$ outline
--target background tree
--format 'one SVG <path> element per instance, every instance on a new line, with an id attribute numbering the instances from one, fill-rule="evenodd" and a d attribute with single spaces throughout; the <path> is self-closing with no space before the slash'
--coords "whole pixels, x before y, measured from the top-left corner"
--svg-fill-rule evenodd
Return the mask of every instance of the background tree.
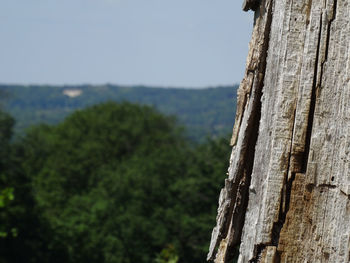
<path id="1" fill-rule="evenodd" d="M 173 117 L 164 116 L 151 107 L 124 103 L 106 103 L 75 112 L 57 126 L 42 125 L 34 127 L 22 138 L 10 144 L 11 150 L 6 153 L 12 158 L 11 173 L 7 173 L 4 181 L 15 188 L 15 198 L 12 210 L 7 215 L 11 224 L 18 225 L 18 237 L 2 240 L 2 251 L 0 259 L 5 262 L 119 262 L 123 263 L 140 262 L 199 262 L 205 260 L 205 255 L 208 248 L 208 233 L 215 217 L 215 201 L 219 188 L 219 184 L 225 173 L 225 163 L 221 160 L 228 159 L 229 149 L 227 140 L 208 140 L 207 143 L 195 146 L 186 139 Z"/>

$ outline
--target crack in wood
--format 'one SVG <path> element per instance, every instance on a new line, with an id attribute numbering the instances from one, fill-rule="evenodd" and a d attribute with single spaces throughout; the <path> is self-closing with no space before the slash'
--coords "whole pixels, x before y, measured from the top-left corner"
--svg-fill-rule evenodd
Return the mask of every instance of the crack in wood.
<path id="1" fill-rule="evenodd" d="M 305 148 L 304 161 L 302 167 L 302 172 L 306 172 L 310 150 L 311 139 L 313 124 L 315 111 L 316 101 L 316 96 L 318 67 L 318 63 L 319 59 L 321 42 L 322 24 L 322 14 L 320 17 L 320 27 L 318 37 L 316 56 L 314 68 L 314 75 L 312 87 L 311 101 L 310 106 L 308 120 L 307 130 L 305 142 Z"/>
<path id="2" fill-rule="evenodd" d="M 323 23 L 322 24 L 323 18 L 323 14 L 321 14 L 320 19 L 320 26 L 318 40 L 315 64 L 314 69 L 315 69 L 314 76 L 310 107 L 309 114 L 306 139 L 305 146 L 305 154 L 304 159 L 305 161 L 303 165 L 303 172 L 306 172 L 309 155 L 311 139 L 315 111 L 316 103 L 318 92 L 321 88 L 322 81 L 325 62 L 326 62 L 328 58 L 328 54 L 330 38 L 331 25 L 336 18 L 337 6 L 337 0 L 334 0 L 332 18 L 328 21 L 327 30 L 326 44 L 325 53 L 325 59 L 321 62 L 320 73 L 320 83 L 317 83 L 318 65 L 320 57 L 321 43 L 321 39 Z"/>
<path id="3" fill-rule="evenodd" d="M 290 197 L 292 193 L 292 187 L 296 172 L 301 173 L 306 173 L 307 169 L 308 159 L 310 149 L 311 139 L 314 117 L 317 98 L 317 92 L 321 87 L 322 79 L 323 75 L 324 65 L 328 58 L 328 53 L 330 37 L 330 32 L 331 24 L 334 20 L 336 15 L 336 10 L 337 0 L 334 0 L 333 12 L 332 17 L 328 22 L 327 27 L 327 35 L 326 40 L 325 55 L 324 59 L 321 63 L 320 72 L 320 83 L 317 85 L 318 65 L 320 59 L 321 43 L 322 25 L 323 15 L 320 16 L 320 27 L 319 31 L 317 47 L 315 64 L 314 69 L 314 78 L 312 88 L 311 101 L 310 105 L 308 121 L 307 130 L 307 134 L 305 142 L 305 148 L 304 157 L 296 160 L 301 162 L 297 167 L 303 168 L 299 171 L 292 171 L 292 177 L 287 181 L 286 188 L 286 192 L 285 209 L 283 209 L 283 194 L 281 195 L 281 199 L 279 215 L 279 220 L 274 223 L 272 231 L 272 244 L 277 247 L 278 247 L 280 235 L 282 229 L 285 223 L 287 214 L 289 210 L 290 202 Z M 333 189 L 337 186 L 329 184 L 322 184 L 317 187 Z M 315 186 L 309 184 L 309 189 L 313 190 Z M 287 174 L 289 173 L 290 165 L 290 157 L 289 160 Z M 295 125 L 295 115 L 294 117 L 294 123 Z M 292 143 L 293 141 L 293 135 L 292 137 Z"/>

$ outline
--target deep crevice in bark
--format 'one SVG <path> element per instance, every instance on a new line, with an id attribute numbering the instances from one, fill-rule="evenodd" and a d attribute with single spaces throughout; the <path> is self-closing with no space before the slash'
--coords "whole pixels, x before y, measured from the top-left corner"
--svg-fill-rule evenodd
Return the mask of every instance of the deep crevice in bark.
<path id="1" fill-rule="evenodd" d="M 319 55 L 321 42 L 322 24 L 322 14 L 320 17 L 320 27 L 316 52 L 316 57 L 314 67 L 314 75 L 313 79 L 312 90 L 310 106 L 308 118 L 307 133 L 306 132 L 305 146 L 305 150 L 303 159 L 302 172 L 305 173 L 307 169 L 308 160 L 309 156 L 311 139 L 314 117 L 316 102 L 316 96 L 318 67 Z"/>
<path id="2" fill-rule="evenodd" d="M 247 143 L 248 147 L 245 154 L 245 162 L 244 171 L 246 183 L 245 188 L 239 189 L 242 197 L 242 204 L 239 215 L 239 221 L 235 215 L 232 215 L 236 222 L 235 228 L 237 232 L 237 236 L 232 244 L 228 248 L 228 252 L 225 258 L 225 262 L 229 262 L 231 260 L 236 256 L 234 248 L 240 243 L 243 228 L 246 211 L 248 206 L 249 198 L 249 189 L 251 182 L 251 176 L 252 174 L 255 156 L 255 147 L 257 142 L 259 131 L 261 115 L 261 100 L 263 92 L 265 72 L 266 70 L 266 62 L 269 45 L 271 27 L 272 19 L 272 2 L 268 10 L 266 10 L 267 16 L 266 25 L 266 29 L 264 33 L 265 41 L 262 51 L 261 56 L 261 61 L 258 66 L 257 71 L 258 72 L 257 77 L 258 85 L 255 96 L 256 96 L 256 104 L 254 110 L 254 115 L 252 121 L 252 125 L 250 133 L 248 137 L 249 142 Z M 260 4 L 260 1 L 257 2 Z"/>
<path id="3" fill-rule="evenodd" d="M 320 70 L 320 76 L 319 83 L 317 83 L 318 71 L 318 66 L 319 62 L 321 45 L 322 29 L 322 14 L 320 20 L 320 29 L 318 39 L 316 55 L 314 77 L 313 81 L 311 98 L 308 122 L 306 138 L 305 143 L 305 149 L 304 156 L 300 156 L 303 158 L 298 158 L 297 161 L 301 162 L 299 167 L 301 167 L 301 173 L 305 173 L 307 169 L 308 160 L 309 156 L 311 139 L 315 111 L 316 103 L 318 92 L 321 87 L 322 80 L 323 76 L 324 65 L 328 58 L 328 53 L 330 38 L 331 23 L 335 20 L 336 12 L 337 0 L 335 0 L 334 3 L 333 17 L 328 22 L 327 27 L 327 31 L 325 51 L 325 55 L 324 59 L 321 63 Z M 278 247 L 279 240 L 282 229 L 286 219 L 287 214 L 289 210 L 290 202 L 292 191 L 293 182 L 296 174 L 295 171 L 291 171 L 291 178 L 288 179 L 288 175 L 290 168 L 290 159 L 289 157 L 288 167 L 287 171 L 285 189 L 282 189 L 281 201 L 280 203 L 279 220 L 274 223 L 272 231 L 272 245 Z M 329 184 L 323 184 L 318 187 L 324 187 L 333 189 L 337 187 Z M 291 140 L 293 143 L 293 136 Z M 310 190 L 312 191 L 313 185 Z"/>
<path id="4" fill-rule="evenodd" d="M 291 165 L 292 153 L 289 153 L 288 160 L 287 168 L 284 181 L 282 190 L 281 191 L 281 197 L 280 204 L 278 221 L 273 224 L 271 236 L 271 244 L 274 246 L 278 247 L 279 240 L 281 231 L 285 222 L 287 213 L 288 213 L 289 209 L 291 192 L 292 188 L 292 185 L 295 178 L 295 172 L 291 171 L 291 176 L 289 179 L 290 168 L 291 170 Z M 295 127 L 296 111 L 296 109 L 294 109 L 294 115 L 293 126 L 291 130 L 293 132 Z M 294 137 L 292 132 L 292 136 L 290 142 L 290 151 L 292 151 Z M 297 166 L 300 167 L 300 165 Z"/>
<path id="5" fill-rule="evenodd" d="M 236 177 L 235 181 L 237 186 L 232 189 L 235 193 L 230 193 L 234 206 L 229 208 L 227 216 L 228 220 L 232 220 L 233 236 L 229 237 L 229 241 L 226 248 L 224 262 L 229 262 L 235 256 L 235 248 L 240 243 L 245 217 L 249 199 L 249 190 L 255 155 L 255 148 L 258 137 L 261 113 L 261 98 L 264 85 L 264 79 L 266 67 L 267 52 L 269 46 L 270 32 L 272 20 L 272 8 L 273 4 L 270 1 L 267 11 L 265 5 L 261 4 L 260 6 L 261 10 L 257 10 L 255 14 L 266 14 L 266 19 L 264 33 L 264 40 L 262 48 L 259 55 L 259 62 L 254 70 L 248 70 L 248 73 L 254 73 L 253 87 L 250 96 L 249 102 L 252 103 L 251 114 L 247 121 L 246 134 L 242 145 L 246 145 L 246 148 L 242 150 L 241 154 L 245 157 L 241 158 L 244 160 L 237 169 Z M 229 231 L 225 226 L 222 230 L 221 234 L 216 242 L 217 247 L 226 236 Z M 211 260 L 214 255 L 210 256 L 210 252 L 207 259 Z M 260 4 L 260 0 L 256 3 Z M 257 18 L 255 15 L 255 23 Z"/>
<path id="6" fill-rule="evenodd" d="M 255 245 L 254 252 L 254 258 L 250 260 L 249 259 L 249 263 L 257 263 L 261 261 L 261 257 L 264 250 L 266 249 L 267 245 L 265 244 L 258 244 L 260 245 Z"/>
<path id="7" fill-rule="evenodd" d="M 304 160 L 302 168 L 302 172 L 306 173 L 310 149 L 311 138 L 314 118 L 316 103 L 318 93 L 321 88 L 324 67 L 325 63 L 328 59 L 329 45 L 330 41 L 331 25 L 336 18 L 337 8 L 337 0 L 334 0 L 333 7 L 333 11 L 332 18 L 328 22 L 327 27 L 327 31 L 325 51 L 325 55 L 324 59 L 321 63 L 320 70 L 320 83 L 317 83 L 318 67 L 321 46 L 322 28 L 322 22 L 323 16 L 321 13 L 320 22 L 320 29 L 319 33 L 318 40 L 316 55 L 314 70 L 314 76 L 312 88 L 311 100 L 308 120 L 307 133 L 306 137 L 305 146 Z"/>
<path id="8" fill-rule="evenodd" d="M 255 95 L 257 103 L 256 103 L 254 111 L 254 115 L 251 121 L 252 125 L 251 129 L 251 133 L 249 137 L 249 143 L 247 143 L 248 146 L 245 155 L 245 159 L 243 175 L 241 182 L 243 182 L 242 187 L 239 188 L 237 196 L 240 196 L 241 200 L 241 205 L 238 210 L 233 213 L 232 217 L 233 223 L 233 227 L 236 231 L 234 236 L 232 238 L 232 243 L 228 247 L 225 259 L 226 263 L 230 261 L 235 257 L 237 252 L 235 248 L 240 242 L 243 228 L 246 211 L 248 206 L 249 196 L 249 189 L 251 181 L 251 176 L 254 162 L 255 152 L 255 147 L 257 140 L 258 136 L 261 113 L 261 100 L 263 84 L 263 79 L 259 81 L 261 86 L 257 90 Z"/>
<path id="9" fill-rule="evenodd" d="M 328 21 L 327 34 L 325 56 L 325 61 L 323 61 L 322 66 L 327 61 L 328 57 L 328 53 L 330 38 L 331 25 L 336 18 L 337 6 L 337 0 L 334 0 L 333 9 L 333 14 L 332 18 Z M 323 74 L 323 66 L 321 69 Z"/>
<path id="10" fill-rule="evenodd" d="M 317 96 L 317 92 L 321 87 L 324 65 L 328 58 L 328 53 L 330 37 L 330 32 L 331 24 L 334 20 L 336 15 L 336 10 L 337 0 L 335 0 L 334 5 L 333 15 L 332 19 L 328 22 L 327 29 L 326 43 L 325 52 L 325 56 L 324 61 L 321 62 L 320 73 L 320 84 L 317 83 L 318 67 L 321 46 L 322 28 L 322 14 L 320 20 L 320 29 L 318 39 L 316 55 L 314 77 L 311 98 L 309 114 L 305 147 L 304 158 L 299 159 L 302 168 L 300 172 L 305 173 L 307 169 L 308 158 L 310 149 L 311 138 L 314 118 Z M 278 247 L 279 240 L 281 231 L 285 222 L 287 214 L 289 210 L 293 182 L 296 174 L 293 170 L 291 173 L 291 177 L 288 181 L 288 175 L 290 168 L 290 159 L 289 157 L 288 167 L 287 171 L 285 189 L 282 189 L 281 201 L 280 203 L 279 220 L 274 223 L 272 231 L 272 245 Z M 320 185 L 320 187 L 335 188 L 337 187 L 333 185 L 326 184 Z M 291 140 L 293 143 L 293 136 Z"/>
<path id="11" fill-rule="evenodd" d="M 331 25 L 333 21 L 334 21 L 336 17 L 337 5 L 337 0 L 334 0 L 333 7 L 333 11 L 332 18 L 328 21 L 327 26 L 326 38 L 325 55 L 324 59 L 321 63 L 320 72 L 320 82 L 316 90 L 317 91 L 321 89 L 322 87 L 322 80 L 323 76 L 324 66 L 328 59 L 329 48 L 330 38 Z M 321 27 L 322 29 L 322 25 L 321 23 Z"/>
<path id="12" fill-rule="evenodd" d="M 280 204 L 278 221 L 273 224 L 271 236 L 271 244 L 276 247 L 278 247 L 280 236 L 281 231 L 285 223 L 286 217 L 289 210 L 293 182 L 295 178 L 296 173 L 291 171 L 291 175 L 289 179 L 289 174 L 291 167 L 291 162 L 292 154 L 289 155 L 287 169 L 285 176 L 284 185 L 281 191 L 281 197 Z M 292 135 L 290 149 L 292 149 L 293 140 L 293 136 Z M 294 119 L 293 126 L 292 130 L 293 132 L 294 128 L 295 121 Z M 294 113 L 294 117 L 295 119 L 295 111 Z"/>
<path id="13" fill-rule="evenodd" d="M 283 198 L 281 199 L 280 208 L 279 219 L 278 221 L 274 223 L 272 231 L 272 245 L 278 247 L 279 240 L 281 231 L 284 225 L 288 211 L 289 211 L 291 195 L 292 193 L 292 186 L 295 179 L 295 177 L 296 173 L 292 173 L 290 179 L 286 181 L 285 188 L 285 195 L 281 197 Z M 285 209 L 283 211 L 283 204 Z M 285 200 L 282 199 L 285 198 Z"/>

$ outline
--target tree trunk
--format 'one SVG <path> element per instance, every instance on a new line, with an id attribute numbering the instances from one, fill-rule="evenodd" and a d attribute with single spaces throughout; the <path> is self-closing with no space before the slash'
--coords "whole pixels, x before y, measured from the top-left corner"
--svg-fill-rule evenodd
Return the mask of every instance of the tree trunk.
<path id="1" fill-rule="evenodd" d="M 216 227 L 213 230 L 208 258 L 217 262 L 232 262 L 237 245 L 240 245 L 238 262 L 350 262 L 350 65 L 350 5 L 348 0 L 245 0 L 243 10 L 255 9 L 254 27 L 247 62 L 245 76 L 241 83 L 238 93 L 238 104 L 232 140 L 233 147 L 228 176 L 220 195 Z"/>

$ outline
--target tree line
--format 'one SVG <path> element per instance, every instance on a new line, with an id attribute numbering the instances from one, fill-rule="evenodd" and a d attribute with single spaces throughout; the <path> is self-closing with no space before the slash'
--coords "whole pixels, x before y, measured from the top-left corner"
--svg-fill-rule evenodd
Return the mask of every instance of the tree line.
<path id="1" fill-rule="evenodd" d="M 153 106 L 161 112 L 165 114 L 174 115 L 178 117 L 179 122 L 187 127 L 186 134 L 191 140 L 199 142 L 204 142 L 207 136 L 219 137 L 224 136 L 230 132 L 234 120 L 236 104 L 236 92 L 239 85 L 201 89 L 161 88 L 138 86 L 98 85 L 59 86 L 37 85 L 8 85 L 0 84 L 0 91 L 5 92 L 9 95 L 6 100 L 5 108 L 10 114 L 16 118 L 15 133 L 20 133 L 28 127 L 41 122 L 51 124 L 57 124 L 74 111 L 80 109 L 110 100 L 120 102 L 124 101 Z M 63 94 L 68 90 L 77 90 L 81 92 L 81 95 L 71 98 Z"/>

